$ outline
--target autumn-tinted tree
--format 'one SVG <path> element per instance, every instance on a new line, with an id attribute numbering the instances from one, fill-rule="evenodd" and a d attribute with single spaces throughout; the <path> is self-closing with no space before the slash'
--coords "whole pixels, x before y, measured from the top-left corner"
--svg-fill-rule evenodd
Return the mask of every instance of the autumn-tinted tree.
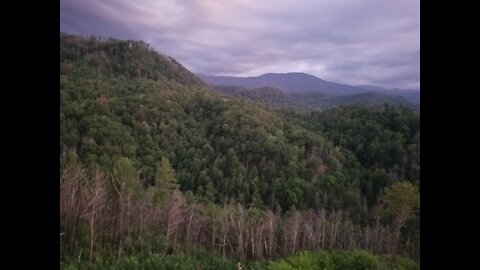
<path id="1" fill-rule="evenodd" d="M 419 200 L 419 192 L 415 186 L 408 182 L 404 181 L 393 185 L 391 187 L 387 188 L 383 197 L 383 202 L 386 204 L 387 208 L 393 216 L 393 222 L 395 229 L 395 241 L 392 251 L 395 255 L 397 248 L 400 237 L 401 230 L 408 220 L 413 215 L 415 210 L 418 209 L 420 201 Z"/>

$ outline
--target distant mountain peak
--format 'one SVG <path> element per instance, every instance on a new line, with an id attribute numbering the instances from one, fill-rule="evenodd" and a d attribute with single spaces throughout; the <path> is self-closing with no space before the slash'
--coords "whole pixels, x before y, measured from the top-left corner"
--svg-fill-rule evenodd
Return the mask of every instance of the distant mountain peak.
<path id="1" fill-rule="evenodd" d="M 287 77 L 291 78 L 293 77 L 309 79 L 314 79 L 323 81 L 325 81 L 320 78 L 314 75 L 309 74 L 301 72 L 288 72 L 284 73 L 267 73 L 257 76 L 257 78 L 264 77 Z"/>
<path id="2" fill-rule="evenodd" d="M 399 95 L 405 97 L 408 101 L 414 104 L 419 104 L 419 90 L 411 90 L 387 89 L 382 87 L 367 85 L 359 85 L 355 86 L 333 82 L 326 81 L 310 74 L 299 72 L 289 72 L 285 73 L 266 73 L 259 76 L 253 77 L 214 76 L 198 75 L 204 81 L 213 86 L 223 85 L 226 86 L 236 86 L 251 89 L 265 87 L 273 87 L 278 88 L 290 94 L 295 93 L 319 93 L 334 96 L 338 96 L 360 94 L 369 92 L 386 93 L 384 94 Z"/>
<path id="3" fill-rule="evenodd" d="M 348 85 L 325 81 L 313 75 L 300 72 L 290 72 L 286 73 L 266 73 L 256 77 L 244 77 L 222 76 L 213 76 L 197 75 L 206 82 L 214 86 L 219 85 L 226 85 L 239 86 L 250 89 L 268 86 L 279 88 L 288 93 L 309 92 L 316 92 L 334 95 L 344 95 L 365 92 L 367 92 L 363 89 Z"/>

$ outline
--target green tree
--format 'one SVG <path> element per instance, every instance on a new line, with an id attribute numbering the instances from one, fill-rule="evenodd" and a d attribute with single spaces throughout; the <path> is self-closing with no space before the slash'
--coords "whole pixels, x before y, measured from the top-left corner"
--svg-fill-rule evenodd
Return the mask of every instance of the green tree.
<path id="1" fill-rule="evenodd" d="M 173 191 L 178 187 L 176 181 L 175 175 L 175 171 L 172 167 L 170 162 L 166 157 L 162 157 L 159 163 L 155 177 L 155 184 L 157 189 L 157 193 L 156 195 L 158 202 L 162 203 L 167 201 Z"/>
<path id="2" fill-rule="evenodd" d="M 132 161 L 129 159 L 124 157 L 120 157 L 117 161 L 114 168 L 114 174 L 118 179 L 123 188 L 130 194 L 134 196 L 138 196 L 141 192 L 142 187 L 138 177 L 139 175 L 138 171 L 135 168 Z"/>
<path id="3" fill-rule="evenodd" d="M 385 193 L 382 200 L 386 205 L 389 212 L 393 215 L 393 219 L 395 230 L 395 240 L 392 252 L 395 254 L 398 244 L 402 227 L 405 225 L 409 218 L 413 216 L 414 212 L 419 206 L 420 202 L 419 193 L 416 187 L 409 182 L 403 181 L 404 182 L 397 183 L 386 189 Z"/>

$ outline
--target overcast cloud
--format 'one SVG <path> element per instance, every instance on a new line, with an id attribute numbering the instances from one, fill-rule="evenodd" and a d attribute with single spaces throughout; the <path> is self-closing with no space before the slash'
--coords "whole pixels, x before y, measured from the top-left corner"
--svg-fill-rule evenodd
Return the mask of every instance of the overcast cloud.
<path id="1" fill-rule="evenodd" d="M 366 84 L 394 88 L 419 88 L 419 31 L 419 0 L 230 0 L 61 0 L 60 30 L 67 33 L 86 35 L 94 34 L 108 37 L 140 39 L 149 43 L 158 51 L 173 57 L 193 72 L 209 75 L 256 76 L 269 72 L 305 72 L 329 81 L 355 85 Z"/>

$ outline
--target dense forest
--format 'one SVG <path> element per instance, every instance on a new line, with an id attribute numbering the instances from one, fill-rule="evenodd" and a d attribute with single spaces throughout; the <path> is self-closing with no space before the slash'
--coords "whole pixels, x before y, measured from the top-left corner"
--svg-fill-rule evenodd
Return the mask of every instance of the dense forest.
<path id="1" fill-rule="evenodd" d="M 244 269 L 417 269 L 419 260 L 420 115 L 408 107 L 387 105 L 383 107 L 343 106 L 323 111 L 281 109 L 216 92 L 172 58 L 155 52 L 149 44 L 139 41 L 75 36 L 61 33 L 60 38 L 60 234 L 62 269 L 90 268 L 95 269 L 233 269 L 241 264 Z M 276 89 L 269 89 L 269 95 L 277 95 Z"/>
<path id="2" fill-rule="evenodd" d="M 387 104 L 394 107 L 408 107 L 419 112 L 419 106 L 409 102 L 403 97 L 399 95 L 393 95 L 384 93 L 372 92 L 337 96 L 319 92 L 302 92 L 288 93 L 276 87 L 265 87 L 249 89 L 237 86 L 217 85 L 213 89 L 220 93 L 230 96 L 238 97 L 267 105 L 272 108 L 293 110 L 300 113 L 305 113 L 313 111 L 321 111 L 342 106 L 355 105 L 375 109 L 383 108 Z"/>

